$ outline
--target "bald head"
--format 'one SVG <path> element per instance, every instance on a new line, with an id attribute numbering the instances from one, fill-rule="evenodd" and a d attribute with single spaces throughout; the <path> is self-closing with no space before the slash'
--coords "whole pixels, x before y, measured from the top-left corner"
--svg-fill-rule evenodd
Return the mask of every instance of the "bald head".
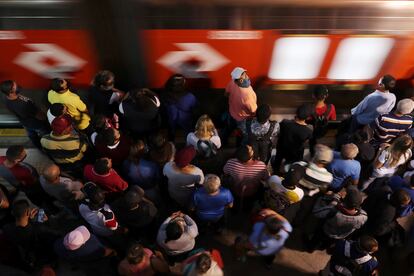
<path id="1" fill-rule="evenodd" d="M 60 170 L 58 166 L 54 164 L 53 164 L 46 166 L 43 171 L 43 175 L 45 179 L 49 182 L 56 182 L 58 178 L 60 175 Z"/>

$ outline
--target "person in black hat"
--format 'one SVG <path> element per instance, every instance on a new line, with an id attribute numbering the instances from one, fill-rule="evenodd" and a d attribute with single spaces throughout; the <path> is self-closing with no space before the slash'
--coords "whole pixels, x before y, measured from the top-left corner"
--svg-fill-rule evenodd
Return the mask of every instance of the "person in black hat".
<path id="1" fill-rule="evenodd" d="M 131 231 L 139 233 L 143 233 L 147 230 L 155 230 L 153 231 L 146 231 L 152 233 L 156 232 L 156 228 L 152 228 L 156 221 L 158 210 L 152 202 L 145 198 L 145 194 L 143 189 L 137 186 L 133 185 L 123 196 L 112 203 L 111 206 L 117 218 L 121 224 L 125 226 Z"/>

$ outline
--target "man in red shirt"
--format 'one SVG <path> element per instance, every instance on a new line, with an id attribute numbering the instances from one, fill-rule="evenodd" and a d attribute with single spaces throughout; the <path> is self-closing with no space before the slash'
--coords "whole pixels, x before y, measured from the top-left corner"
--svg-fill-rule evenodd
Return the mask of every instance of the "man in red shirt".
<path id="1" fill-rule="evenodd" d="M 38 205 L 47 198 L 40 186 L 38 180 L 39 175 L 35 168 L 29 164 L 22 161 L 26 158 L 27 154 L 23 146 L 14 145 L 8 148 L 6 152 L 6 156 L 0 156 L 0 175 L 6 182 L 7 189 L 12 192 L 18 189 L 22 190 L 32 202 Z"/>
<path id="2" fill-rule="evenodd" d="M 4 178 L 9 184 L 15 188 L 19 186 L 28 187 L 35 185 L 38 179 L 38 174 L 35 168 L 23 161 L 26 158 L 27 154 L 23 146 L 10 146 L 6 152 L 6 156 L 0 156 L 0 176 Z"/>
<path id="3" fill-rule="evenodd" d="M 93 182 L 99 186 L 104 190 L 109 193 L 119 193 L 125 191 L 128 187 L 128 183 L 122 179 L 114 169 L 112 169 L 112 160 L 109 158 L 101 158 L 97 159 L 94 165 L 90 164 L 86 165 L 84 169 L 84 177 L 89 181 Z"/>

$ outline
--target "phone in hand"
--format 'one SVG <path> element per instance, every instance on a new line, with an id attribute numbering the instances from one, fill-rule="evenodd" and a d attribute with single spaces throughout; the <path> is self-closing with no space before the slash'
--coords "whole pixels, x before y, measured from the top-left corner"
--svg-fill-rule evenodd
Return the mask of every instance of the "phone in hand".
<path id="1" fill-rule="evenodd" d="M 40 223 L 43 223 L 46 219 L 46 217 L 44 209 L 39 209 L 36 217 L 36 221 Z"/>

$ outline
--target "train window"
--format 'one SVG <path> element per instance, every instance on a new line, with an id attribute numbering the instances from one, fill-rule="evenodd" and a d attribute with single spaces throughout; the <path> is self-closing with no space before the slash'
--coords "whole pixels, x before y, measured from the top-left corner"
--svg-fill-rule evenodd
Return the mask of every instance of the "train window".
<path id="1" fill-rule="evenodd" d="M 297 80 L 312 79 L 318 76 L 324 58 L 329 46 L 330 40 L 325 37 L 284 37 L 275 41 L 271 63 L 268 75 L 270 79 L 291 80 Z"/>
<path id="2" fill-rule="evenodd" d="M 328 74 L 328 79 L 343 80 L 368 80 L 376 77 L 383 64 L 394 44 L 394 39 L 385 37 L 352 37 L 342 40 L 337 50 Z"/>

